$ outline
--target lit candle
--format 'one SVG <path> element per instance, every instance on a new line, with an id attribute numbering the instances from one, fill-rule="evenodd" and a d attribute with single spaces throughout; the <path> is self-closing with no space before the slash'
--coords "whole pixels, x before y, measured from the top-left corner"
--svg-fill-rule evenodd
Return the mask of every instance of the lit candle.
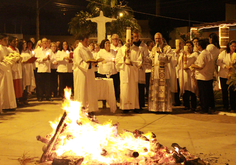
<path id="1" fill-rule="evenodd" d="M 177 50 L 179 48 L 180 40 L 181 39 L 177 39 L 175 40 L 176 48 Z"/>
<path id="2" fill-rule="evenodd" d="M 46 55 L 49 55 L 49 52 L 47 52 Z"/>
<path id="3" fill-rule="evenodd" d="M 32 51 L 32 54 L 35 55 L 35 53 L 36 52 Z"/>
<path id="4" fill-rule="evenodd" d="M 184 50 L 187 54 L 188 52 L 188 46 L 184 46 Z"/>
<path id="5" fill-rule="evenodd" d="M 66 50 L 66 53 L 69 54 L 69 52 L 70 51 Z"/>
<path id="6" fill-rule="evenodd" d="M 127 27 L 126 32 L 126 43 L 131 43 L 131 27 Z"/>

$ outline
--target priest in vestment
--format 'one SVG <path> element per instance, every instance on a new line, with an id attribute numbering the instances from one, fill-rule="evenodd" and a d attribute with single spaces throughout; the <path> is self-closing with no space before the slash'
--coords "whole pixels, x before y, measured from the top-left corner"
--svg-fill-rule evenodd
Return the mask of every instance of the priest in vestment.
<path id="1" fill-rule="evenodd" d="M 89 50 L 88 45 L 88 36 L 84 35 L 86 36 L 79 36 L 80 43 L 79 43 L 78 47 L 74 50 L 73 61 L 73 67 L 74 73 L 73 71 L 74 77 L 74 100 L 81 102 L 81 106 L 86 108 L 88 105 L 88 110 L 89 114 L 91 112 L 98 111 L 98 103 L 97 88 L 95 80 L 95 72 L 97 63 L 90 62 L 86 62 L 89 60 L 94 59 L 93 56 L 92 52 Z"/>
<path id="2" fill-rule="evenodd" d="M 170 91 L 170 72 L 168 66 L 171 60 L 174 53 L 173 52 L 170 46 L 165 43 L 162 37 L 162 33 L 156 33 L 154 37 L 156 44 L 153 48 L 152 51 L 152 68 L 150 81 L 149 94 L 148 107 L 149 111 L 158 112 L 172 112 L 171 89 Z"/>
<path id="3" fill-rule="evenodd" d="M 13 80 L 11 66 L 3 61 L 4 57 L 5 57 L 10 53 L 8 49 L 7 50 L 8 39 L 7 35 L 3 34 L 0 34 L 0 114 L 1 112 L 1 108 L 4 109 L 15 109 L 17 106 L 16 101 L 14 88 L 13 84 Z"/>
<path id="4" fill-rule="evenodd" d="M 131 44 L 129 52 L 128 50 L 128 45 L 125 45 L 121 47 L 118 51 L 115 61 L 117 70 L 120 72 L 120 106 L 119 108 L 125 113 L 129 112 L 129 110 L 134 110 L 134 112 L 138 111 L 140 108 L 139 103 L 138 82 L 138 77 L 139 67 L 141 66 L 142 62 L 141 49 L 138 47 L 132 44 L 132 41 Z M 129 53 L 130 63 L 126 63 L 127 55 Z"/>

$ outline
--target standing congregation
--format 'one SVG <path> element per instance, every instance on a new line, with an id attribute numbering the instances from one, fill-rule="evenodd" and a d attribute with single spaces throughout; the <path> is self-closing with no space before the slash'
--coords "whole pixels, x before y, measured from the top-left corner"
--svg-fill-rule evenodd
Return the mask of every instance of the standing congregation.
<path id="1" fill-rule="evenodd" d="M 0 113 L 4 110 L 15 110 L 17 107 L 28 106 L 28 98 L 34 94 L 39 102 L 46 101 L 52 101 L 55 97 L 64 98 L 64 90 L 67 86 L 72 89 L 72 94 L 75 100 L 81 102 L 81 106 L 87 109 L 88 113 L 92 113 L 98 110 L 98 100 L 96 78 L 103 79 L 109 78 L 113 80 L 115 97 L 120 109 L 124 113 L 134 112 L 135 113 L 141 113 L 144 107 L 153 112 L 172 112 L 173 106 L 183 105 L 185 110 L 190 110 L 197 113 L 206 113 L 211 114 L 216 111 L 215 104 L 215 98 L 213 88 L 213 81 L 217 82 L 222 90 L 222 96 L 224 111 L 236 112 L 236 98 L 235 87 L 229 83 L 233 81 L 234 77 L 236 58 L 236 41 L 233 40 L 228 43 L 226 50 L 221 50 L 218 37 L 215 33 L 210 34 L 208 38 L 195 38 L 185 41 L 181 39 L 176 40 L 175 48 L 171 48 L 163 37 L 161 33 L 157 32 L 154 36 L 154 41 L 151 40 L 145 43 L 141 40 L 141 32 L 137 29 L 133 29 L 131 34 L 131 40 L 123 44 L 117 34 L 112 35 L 111 40 L 105 39 L 100 43 L 90 42 L 88 35 L 83 35 L 77 36 L 74 44 L 70 44 L 66 41 L 52 41 L 46 38 L 43 38 L 35 43 L 35 39 L 28 40 L 22 39 L 4 34 L 0 34 Z M 103 100 L 103 107 L 107 103 Z"/>

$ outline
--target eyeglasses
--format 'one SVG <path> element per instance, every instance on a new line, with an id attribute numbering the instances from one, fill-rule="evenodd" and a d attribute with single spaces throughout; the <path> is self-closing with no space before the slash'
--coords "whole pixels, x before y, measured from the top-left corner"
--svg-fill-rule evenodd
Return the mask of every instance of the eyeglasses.
<path id="1" fill-rule="evenodd" d="M 111 40 L 120 40 L 118 38 L 114 38 Z"/>

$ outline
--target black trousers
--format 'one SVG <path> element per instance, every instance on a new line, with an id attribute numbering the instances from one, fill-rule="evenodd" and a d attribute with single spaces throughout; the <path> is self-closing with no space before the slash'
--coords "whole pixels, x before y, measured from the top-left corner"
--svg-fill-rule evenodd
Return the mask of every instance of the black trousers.
<path id="1" fill-rule="evenodd" d="M 149 89 L 150 79 L 151 73 L 145 73 L 146 75 L 146 87 L 145 85 L 146 92 L 145 96 L 148 100 L 149 93 Z"/>
<path id="2" fill-rule="evenodd" d="M 230 105 L 232 110 L 235 110 L 236 106 L 236 92 L 234 91 L 234 87 L 230 87 L 230 88 L 229 90 L 228 88 L 229 86 L 226 84 L 227 80 L 227 78 L 221 78 L 220 76 L 220 80 L 222 91 L 222 95 L 223 105 L 226 110 L 230 109 L 229 108 L 228 92 L 230 95 Z"/>
<path id="3" fill-rule="evenodd" d="M 200 103 L 202 110 L 202 111 L 207 112 L 208 112 L 210 106 L 213 110 L 215 107 L 214 95 L 213 88 L 213 80 L 203 81 L 205 80 L 197 80 L 197 82 L 199 90 L 199 95 Z"/>
<path id="4" fill-rule="evenodd" d="M 39 91 L 38 82 L 39 84 L 38 77 L 38 73 L 37 72 L 38 68 L 37 67 L 34 71 L 35 80 L 36 88 L 36 97 L 39 98 Z"/>
<path id="5" fill-rule="evenodd" d="M 118 101 L 120 98 L 120 80 L 119 71 L 117 74 L 111 75 L 111 77 L 113 80 L 114 87 L 116 100 Z"/>
<path id="6" fill-rule="evenodd" d="M 145 107 L 145 84 L 140 84 L 139 82 L 138 86 L 139 92 L 139 101 L 140 109 L 143 107 Z"/>
<path id="7" fill-rule="evenodd" d="M 57 74 L 56 69 L 51 69 L 51 93 L 55 94 L 54 95 L 55 98 L 58 94 L 57 87 L 58 89 L 58 72 Z"/>
<path id="8" fill-rule="evenodd" d="M 185 107 L 190 108 L 190 97 L 191 99 L 191 108 L 196 109 L 197 105 L 197 99 L 196 94 L 190 91 L 186 90 L 185 89 L 185 93 L 183 95 L 183 102 Z"/>
<path id="9" fill-rule="evenodd" d="M 51 73 L 37 73 L 38 85 L 37 83 L 38 87 L 38 98 L 43 98 L 45 95 L 46 99 L 47 99 L 51 98 L 51 91 L 50 86 L 51 88 L 50 84 L 51 80 L 50 79 Z"/>
<path id="10" fill-rule="evenodd" d="M 59 77 L 59 96 L 64 97 L 64 90 L 67 86 L 68 87 L 72 89 L 72 94 L 73 92 L 73 73 L 58 73 Z"/>

